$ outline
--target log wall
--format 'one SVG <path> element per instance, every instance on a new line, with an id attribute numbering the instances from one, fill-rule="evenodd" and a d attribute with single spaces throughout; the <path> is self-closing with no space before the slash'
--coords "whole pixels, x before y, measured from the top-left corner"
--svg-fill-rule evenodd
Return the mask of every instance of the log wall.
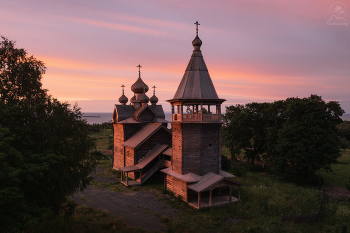
<path id="1" fill-rule="evenodd" d="M 114 135 L 113 144 L 113 150 L 114 154 L 113 163 L 113 167 L 114 169 L 118 169 L 120 167 L 124 167 L 124 147 L 120 145 L 124 142 L 124 128 L 122 124 L 113 124 L 113 131 L 114 129 L 113 137 Z"/>
<path id="2" fill-rule="evenodd" d="M 202 175 L 201 169 L 202 163 L 202 150 L 203 152 L 202 143 L 202 124 L 194 124 L 182 124 L 182 160 L 182 174 L 193 173 L 200 175 Z"/>
<path id="3" fill-rule="evenodd" d="M 201 162 L 201 175 L 204 175 L 208 173 L 208 172 L 212 172 L 218 174 L 220 169 L 221 161 L 221 139 L 220 141 L 221 133 L 221 125 L 219 124 L 202 124 L 201 137 L 202 140 L 201 145 Z"/>
<path id="4" fill-rule="evenodd" d="M 182 174 L 182 129 L 181 124 L 177 123 L 172 123 L 172 167 L 173 171 L 178 172 L 176 173 Z"/>
<path id="5" fill-rule="evenodd" d="M 189 195 L 187 187 L 187 183 L 183 181 L 177 179 L 173 177 L 166 174 L 165 177 L 165 186 L 167 190 L 169 190 L 175 194 L 175 196 L 180 196 L 184 201 L 188 202 L 189 198 Z"/>

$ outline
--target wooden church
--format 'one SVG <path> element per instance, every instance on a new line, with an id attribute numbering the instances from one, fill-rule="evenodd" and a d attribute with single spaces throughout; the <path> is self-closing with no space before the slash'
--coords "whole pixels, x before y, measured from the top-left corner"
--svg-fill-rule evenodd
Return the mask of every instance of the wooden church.
<path id="1" fill-rule="evenodd" d="M 221 105 L 225 100 L 219 99 L 200 50 L 202 42 L 198 36 L 198 22 L 196 22 L 197 29 L 196 36 L 192 43 L 194 49 L 190 60 L 183 77 L 173 98 L 168 100 L 172 108 L 171 132 L 166 128 L 167 123 L 162 106 L 157 104 L 158 100 L 154 92 L 152 97 L 148 98 L 146 93 L 150 88 L 142 81 L 140 69 L 138 80 L 132 85 L 131 90 L 135 93 L 130 101 L 130 105 L 126 105 L 128 98 L 123 94 L 119 99 L 120 105 L 115 105 L 113 116 L 114 142 L 114 153 L 113 168 L 121 171 L 122 175 L 121 182 L 126 185 L 141 185 L 158 170 L 164 173 L 164 180 L 165 188 L 181 198 L 195 208 L 214 206 L 240 201 L 240 188 L 243 184 L 233 180 L 234 176 L 221 170 L 221 127 L 222 123 L 221 116 Z M 238 197 L 231 197 L 231 191 L 234 186 L 238 191 Z M 134 179 L 129 181 L 128 177 Z"/>

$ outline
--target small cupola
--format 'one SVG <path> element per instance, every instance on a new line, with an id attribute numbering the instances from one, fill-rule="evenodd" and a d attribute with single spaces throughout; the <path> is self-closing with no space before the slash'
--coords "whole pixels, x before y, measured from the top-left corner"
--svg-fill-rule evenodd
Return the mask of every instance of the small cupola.
<path id="1" fill-rule="evenodd" d="M 128 99 L 124 94 L 124 87 L 126 86 L 122 85 L 121 88 L 122 86 L 122 95 L 119 99 L 119 101 L 124 107 L 128 101 Z"/>
<path id="2" fill-rule="evenodd" d="M 152 88 L 154 89 L 153 94 L 153 95 L 150 99 L 150 103 L 151 101 L 152 105 L 156 105 L 158 101 L 158 99 L 155 95 L 155 88 L 157 87 L 153 86 Z"/>

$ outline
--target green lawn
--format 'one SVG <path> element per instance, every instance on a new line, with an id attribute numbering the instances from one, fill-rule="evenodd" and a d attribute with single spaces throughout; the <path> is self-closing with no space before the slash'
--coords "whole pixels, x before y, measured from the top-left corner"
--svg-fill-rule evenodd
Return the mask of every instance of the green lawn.
<path id="1" fill-rule="evenodd" d="M 350 150 L 346 149 L 341 151 L 341 156 L 342 157 L 338 158 L 338 163 L 336 164 L 332 164 L 331 167 L 333 171 L 334 172 L 327 172 L 323 169 L 320 170 L 320 175 L 324 177 L 325 179 L 325 184 L 329 186 L 333 186 L 346 187 L 348 183 L 349 185 L 350 179 Z"/>
<path id="2" fill-rule="evenodd" d="M 112 129 L 101 129 L 101 131 L 99 132 L 90 132 L 90 137 L 95 138 L 97 143 L 96 148 L 97 150 L 106 149 L 110 146 L 111 142 L 110 140 L 112 139 L 113 135 Z"/>

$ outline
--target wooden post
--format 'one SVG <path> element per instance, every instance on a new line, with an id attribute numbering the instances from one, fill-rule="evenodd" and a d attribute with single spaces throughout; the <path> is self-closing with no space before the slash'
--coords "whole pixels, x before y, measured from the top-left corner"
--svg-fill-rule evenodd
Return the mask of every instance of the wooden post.
<path id="1" fill-rule="evenodd" d="M 201 117 L 201 121 L 203 121 L 203 109 L 202 104 L 201 102 L 200 111 Z"/>
<path id="2" fill-rule="evenodd" d="M 208 114 L 210 114 L 210 105 L 208 105 Z"/>
<path id="3" fill-rule="evenodd" d="M 229 190 L 229 203 L 233 202 L 232 201 L 231 190 L 232 192 L 232 188 L 230 185 Z"/>
<path id="4" fill-rule="evenodd" d="M 240 202 L 240 186 L 238 186 L 238 199 Z"/>
<path id="5" fill-rule="evenodd" d="M 218 112 L 219 116 L 218 114 L 218 120 L 221 121 L 221 105 L 218 105 Z"/>
<path id="6" fill-rule="evenodd" d="M 183 104 L 181 102 L 181 123 L 183 120 Z"/>
<path id="7" fill-rule="evenodd" d="M 200 201 L 201 197 L 201 193 L 199 191 L 198 194 L 198 210 L 200 207 L 200 203 L 201 199 Z"/>
<path id="8" fill-rule="evenodd" d="M 213 205 L 212 204 L 212 190 L 210 190 L 209 202 L 209 206 Z"/>
<path id="9" fill-rule="evenodd" d="M 128 172 L 126 172 L 126 184 L 128 187 Z"/>
<path id="10" fill-rule="evenodd" d="M 122 170 L 121 175 L 121 183 L 123 183 L 123 174 L 124 172 Z"/>

